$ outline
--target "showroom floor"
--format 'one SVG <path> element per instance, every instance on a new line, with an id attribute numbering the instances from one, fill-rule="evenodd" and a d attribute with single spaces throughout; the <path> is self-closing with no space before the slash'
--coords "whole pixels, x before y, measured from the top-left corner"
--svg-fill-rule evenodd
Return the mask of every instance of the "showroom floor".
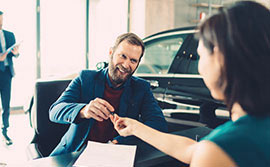
<path id="1" fill-rule="evenodd" d="M 8 133 L 10 137 L 13 141 L 13 145 L 10 146 L 6 146 L 3 142 L 1 137 L 0 144 L 0 167 L 2 162 L 2 164 L 7 164 L 10 166 L 9 164 L 22 163 L 26 162 L 27 161 L 26 150 L 27 145 L 29 144 L 34 134 L 32 128 L 30 127 L 28 114 L 20 113 L 18 114 L 11 114 L 10 119 L 10 127 L 8 131 Z"/>

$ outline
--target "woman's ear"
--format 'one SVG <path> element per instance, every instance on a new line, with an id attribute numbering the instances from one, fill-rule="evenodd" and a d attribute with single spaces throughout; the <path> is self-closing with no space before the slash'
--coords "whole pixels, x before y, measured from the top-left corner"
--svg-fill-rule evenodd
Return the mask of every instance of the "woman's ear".
<path id="1" fill-rule="evenodd" d="M 227 82 L 225 77 L 226 73 L 225 64 L 225 60 L 224 55 L 219 48 L 219 47 L 214 46 L 216 47 L 213 48 L 213 54 L 215 61 L 216 69 L 220 71 L 220 76 L 218 82 L 219 89 L 223 91 L 224 92 L 225 92 L 225 90 L 227 86 Z M 221 98 L 219 99 L 225 99 L 225 97 L 223 97 Z M 223 96 L 224 96 L 224 94 L 223 92 Z"/>
<path id="2" fill-rule="evenodd" d="M 215 46 L 214 46 L 213 50 L 213 54 L 220 54 L 220 52 L 219 47 Z"/>
<path id="3" fill-rule="evenodd" d="M 224 56 L 222 52 L 220 51 L 219 47 L 215 46 L 213 49 L 213 54 L 218 62 L 218 63 L 223 65 L 224 63 Z"/>

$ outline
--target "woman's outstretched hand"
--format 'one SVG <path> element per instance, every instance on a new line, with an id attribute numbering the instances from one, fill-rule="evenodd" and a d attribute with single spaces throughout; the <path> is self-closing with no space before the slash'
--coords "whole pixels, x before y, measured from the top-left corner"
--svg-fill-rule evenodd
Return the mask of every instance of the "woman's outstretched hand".
<path id="1" fill-rule="evenodd" d="M 139 122 L 133 119 L 120 117 L 116 114 L 112 114 L 114 115 L 110 115 L 110 118 L 114 125 L 114 127 L 121 136 L 129 136 L 134 134 L 134 131 L 135 127 L 138 123 Z"/>

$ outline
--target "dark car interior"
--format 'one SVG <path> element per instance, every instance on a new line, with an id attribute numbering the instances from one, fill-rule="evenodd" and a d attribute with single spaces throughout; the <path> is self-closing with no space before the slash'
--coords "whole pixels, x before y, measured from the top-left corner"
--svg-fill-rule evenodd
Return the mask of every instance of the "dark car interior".
<path id="1" fill-rule="evenodd" d="M 191 74 L 198 74 L 198 61 L 199 57 L 197 53 L 198 41 L 195 39 L 193 34 L 190 35 L 188 35 L 185 40 L 174 59 L 174 60 L 169 69 L 168 73 Z"/>

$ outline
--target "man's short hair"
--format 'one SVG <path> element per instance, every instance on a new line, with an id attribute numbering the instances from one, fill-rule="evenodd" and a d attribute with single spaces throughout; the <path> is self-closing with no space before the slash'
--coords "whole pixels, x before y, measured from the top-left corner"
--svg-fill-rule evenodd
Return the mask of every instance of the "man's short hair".
<path id="1" fill-rule="evenodd" d="M 121 35 L 117 37 L 117 38 L 113 47 L 113 51 L 115 51 L 115 50 L 119 45 L 121 42 L 126 41 L 131 44 L 133 45 L 140 46 L 141 46 L 142 50 L 142 52 L 140 58 L 141 60 L 142 55 L 143 57 L 145 46 L 144 48 L 144 44 L 143 42 L 136 34 L 132 33 L 125 33 Z"/>

